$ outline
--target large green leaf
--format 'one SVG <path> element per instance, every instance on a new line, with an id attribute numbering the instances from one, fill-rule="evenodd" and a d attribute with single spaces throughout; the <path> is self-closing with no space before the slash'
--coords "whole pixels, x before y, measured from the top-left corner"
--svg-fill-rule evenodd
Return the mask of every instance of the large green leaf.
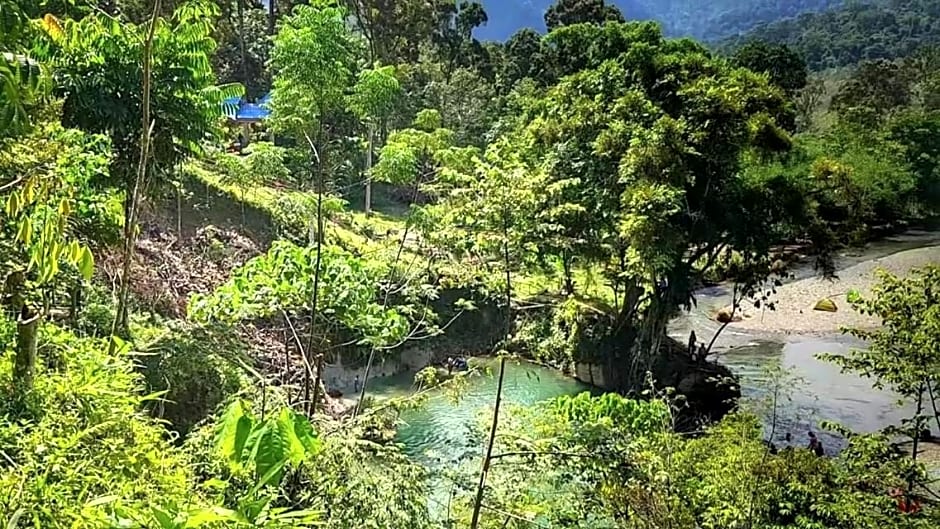
<path id="1" fill-rule="evenodd" d="M 303 446 L 308 455 L 316 455 L 321 448 L 322 443 L 312 425 L 309 419 L 305 416 L 293 413 L 294 431 L 297 438 Z"/>
<path id="2" fill-rule="evenodd" d="M 277 419 L 276 428 L 278 437 L 282 440 L 285 451 L 284 457 L 292 464 L 298 464 L 302 462 L 306 454 L 306 449 L 296 433 L 295 426 L 297 414 L 285 407 L 281 411 Z"/>
<path id="3" fill-rule="evenodd" d="M 244 406 L 239 399 L 228 406 L 222 417 L 216 436 L 215 442 L 219 454 L 228 461 L 233 468 L 240 468 L 244 458 L 243 453 L 253 428 L 253 419 L 245 413 Z"/>
<path id="4" fill-rule="evenodd" d="M 264 424 L 254 439 L 254 445 L 252 451 L 252 458 L 255 464 L 256 476 L 261 477 L 261 483 L 278 484 L 283 476 L 283 467 L 289 461 L 291 441 L 289 437 L 282 435 L 282 429 L 276 424 Z"/>
<path id="5" fill-rule="evenodd" d="M 86 280 L 90 280 L 92 277 L 94 269 L 94 259 L 93 255 L 89 249 L 85 246 L 82 250 L 79 262 L 78 264 L 81 275 Z"/>

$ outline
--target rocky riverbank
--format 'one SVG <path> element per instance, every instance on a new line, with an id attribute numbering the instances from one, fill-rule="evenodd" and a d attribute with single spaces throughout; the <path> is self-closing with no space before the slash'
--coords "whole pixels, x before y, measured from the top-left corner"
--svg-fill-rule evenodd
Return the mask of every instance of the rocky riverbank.
<path id="1" fill-rule="evenodd" d="M 746 303 L 743 310 L 739 310 L 731 326 L 736 330 L 764 334 L 830 335 L 839 333 L 843 327 L 875 327 L 880 324 L 877 319 L 859 313 L 853 310 L 847 300 L 847 294 L 854 290 L 866 296 L 878 281 L 876 271 L 882 269 L 897 275 L 908 275 L 911 270 L 929 265 L 940 265 L 940 246 L 930 246 L 901 252 L 859 263 L 839 271 L 836 279 L 832 280 L 816 277 L 806 278 L 778 287 L 776 295 L 772 298 L 776 310 L 756 309 Z M 813 310 L 817 303 L 823 299 L 832 301 L 836 308 L 835 313 Z"/>

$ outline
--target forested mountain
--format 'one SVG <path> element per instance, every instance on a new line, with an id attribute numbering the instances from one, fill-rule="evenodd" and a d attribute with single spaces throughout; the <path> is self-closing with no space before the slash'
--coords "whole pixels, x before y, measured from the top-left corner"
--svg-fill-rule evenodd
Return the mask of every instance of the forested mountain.
<path id="1" fill-rule="evenodd" d="M 692 36 L 700 39 L 713 40 L 748 30 L 758 23 L 776 21 L 810 11 L 818 11 L 841 4 L 843 0 L 714 0 L 710 1 L 692 0 L 609 0 L 607 4 L 616 5 L 628 20 L 655 20 L 662 24 L 667 35 L 676 36 Z M 554 0 L 482 0 L 490 19 L 487 26 L 478 30 L 478 37 L 485 40 L 504 40 L 517 30 L 530 26 L 541 31 L 545 29 L 543 15 Z"/>
<path id="2" fill-rule="evenodd" d="M 714 2 L 577 0 L 488 2 L 493 11 L 472 0 L 272 0 L 268 12 L 253 0 L 0 0 L 0 528 L 16 529 L 756 529 L 935 529 L 939 528 L 940 414 L 940 234 L 920 230 L 859 256 L 848 246 L 940 219 L 940 47 L 897 60 L 864 61 L 837 83 L 810 73 L 800 54 L 784 45 L 751 40 L 724 57 L 705 43 L 665 36 L 660 24 L 626 17 L 664 17 L 676 32 L 700 32 L 828 4 L 824 2 Z M 477 29 L 501 27 L 513 6 L 518 27 L 543 21 L 547 31 L 514 30 L 505 43 L 481 41 Z M 871 380 L 836 378 L 812 357 Z M 812 264 L 832 281 L 792 277 Z M 845 331 L 869 345 L 849 351 Z M 792 352 L 808 359 L 789 369 Z"/>
<path id="3" fill-rule="evenodd" d="M 748 40 L 760 40 L 785 44 L 802 55 L 813 70 L 850 65 L 864 60 L 904 58 L 923 47 L 940 43 L 940 0 L 887 0 L 874 3 L 854 3 L 825 12 L 804 14 L 796 18 L 758 26 L 746 34 L 727 41 L 724 46 L 733 48 Z"/>

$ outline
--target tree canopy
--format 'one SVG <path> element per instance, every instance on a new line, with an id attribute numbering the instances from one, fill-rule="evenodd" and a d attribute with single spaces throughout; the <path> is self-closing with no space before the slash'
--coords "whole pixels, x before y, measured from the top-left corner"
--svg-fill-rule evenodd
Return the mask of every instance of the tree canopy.
<path id="1" fill-rule="evenodd" d="M 6 527 L 156 528 L 661 529 L 935 529 L 940 519 L 925 442 L 939 426 L 940 272 L 936 267 L 879 276 L 880 283 L 802 304 L 828 283 L 783 284 L 791 269 L 835 280 L 857 245 L 933 222 L 940 208 L 940 52 L 929 46 L 936 6 L 924 0 L 882 0 L 812 15 L 835 1 L 557 0 L 515 5 L 542 14 L 548 30 L 520 29 L 504 43 L 481 38 L 506 4 L 465 0 L 42 0 L 0 0 L 0 524 Z M 794 403 L 799 378 L 779 365 L 784 341 L 763 317 L 783 305 L 802 322 L 866 321 L 846 331 L 865 343 L 845 354 L 819 356 L 896 393 L 909 406 L 876 419 L 880 432 L 862 434 L 828 391 L 819 416 Z M 759 41 L 743 34 L 721 53 L 683 35 L 735 34 L 756 22 L 800 15 L 779 25 L 801 33 Z M 935 244 L 935 236 L 882 241 L 871 252 Z M 760 324 L 765 330 L 731 343 L 727 357 L 719 334 Z M 937 254 L 933 246 L 888 258 L 901 264 Z M 794 426 L 811 432 L 809 450 L 792 442 Z M 863 315 L 838 314 L 844 300 Z M 664 23 L 624 21 L 668 16 Z"/>

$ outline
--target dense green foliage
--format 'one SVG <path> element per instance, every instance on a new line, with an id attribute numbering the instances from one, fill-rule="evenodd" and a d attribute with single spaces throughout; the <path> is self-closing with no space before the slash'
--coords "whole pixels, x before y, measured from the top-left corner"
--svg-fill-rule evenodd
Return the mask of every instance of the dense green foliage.
<path id="1" fill-rule="evenodd" d="M 569 62 L 561 68 L 579 71 L 545 91 L 522 97 L 520 114 L 479 163 L 467 191 L 479 186 L 505 189 L 521 195 L 470 200 L 478 212 L 472 218 L 487 227 L 469 227 L 467 238 L 450 243 L 460 253 L 487 255 L 485 233 L 518 230 L 521 248 L 544 259 L 561 260 L 569 287 L 573 265 L 604 269 L 619 308 L 614 327 L 621 330 L 619 351 L 640 377 L 649 366 L 648 356 L 636 361 L 636 351 L 657 351 L 665 324 L 677 308 L 688 303 L 693 288 L 727 245 L 757 255 L 767 253 L 766 245 L 784 235 L 785 226 L 797 225 L 805 211 L 800 204 L 781 203 L 778 197 L 797 193 L 785 179 L 737 178 L 745 152 L 761 158 L 789 148 L 790 140 L 779 126 L 793 119 L 780 92 L 749 70 L 732 68 L 689 41 L 667 41 L 652 24 L 609 24 L 602 26 L 581 24 L 560 29 L 546 37 Z M 461 229 L 470 218 L 460 193 L 452 193 L 440 205 L 445 223 Z M 491 202 L 498 208 L 510 203 L 512 214 L 491 228 L 479 204 Z M 671 79 L 667 87 L 658 80 Z"/>
<path id="2" fill-rule="evenodd" d="M 615 5 L 607 5 L 604 0 L 558 0 L 549 7 L 545 14 L 545 22 L 547 29 L 551 31 L 564 26 L 583 23 L 603 24 L 609 21 L 620 22 L 624 21 L 623 15 Z"/>
<path id="3" fill-rule="evenodd" d="M 499 461 L 495 463 L 490 497 L 496 502 L 480 527 L 526 527 L 533 523 L 545 527 L 621 528 L 660 527 L 690 528 L 767 527 L 782 528 L 895 527 L 901 524 L 927 528 L 937 520 L 920 516 L 903 519 L 883 490 L 903 484 L 911 464 L 887 446 L 884 438 L 877 436 L 856 436 L 838 458 L 821 459 L 804 449 L 789 447 L 774 455 L 763 442 L 760 424 L 755 417 L 741 414 L 730 416 L 699 438 L 686 438 L 671 431 L 671 409 L 661 401 L 637 402 L 613 395 L 598 397 L 582 394 L 576 397 L 561 398 L 536 409 L 514 411 L 512 424 L 507 425 Z M 525 513 L 518 518 L 507 519 L 499 513 Z M 514 485 L 521 480 L 528 484 L 523 489 Z"/>
<path id="4" fill-rule="evenodd" d="M 741 36 L 733 38 L 723 45 L 732 47 L 752 39 L 787 45 L 803 57 L 813 70 L 853 65 L 864 60 L 886 59 L 891 60 L 910 56 L 923 47 L 940 44 L 940 6 L 934 0 L 884 0 L 869 2 L 847 2 L 844 6 L 817 13 L 809 13 L 790 19 L 773 22 L 759 26 Z"/>
<path id="5" fill-rule="evenodd" d="M 66 20 L 60 30 L 52 33 L 54 43 L 50 59 L 56 74 L 56 90 L 64 99 L 64 123 L 86 130 L 107 134 L 112 140 L 113 158 L 111 177 L 130 195 L 139 152 L 142 73 L 140 63 L 143 36 L 149 29 L 148 25 L 115 24 L 103 15 L 91 15 L 80 20 Z M 170 20 L 159 20 L 154 33 L 155 67 L 153 74 L 151 101 L 154 111 L 152 130 L 152 155 L 157 171 L 167 171 L 188 156 L 200 152 L 201 142 L 216 125 L 221 102 L 230 92 L 216 88 L 209 61 L 216 45 L 211 36 L 212 20 L 218 13 L 210 4 L 192 3 L 180 8 Z"/>
<path id="6" fill-rule="evenodd" d="M 940 283 L 940 268 L 931 267 L 914 271 L 910 278 L 900 278 L 883 271 L 871 297 L 866 299 L 854 294 L 853 305 L 856 310 L 876 317 L 882 321 L 883 328 L 877 330 L 851 329 L 846 331 L 868 343 L 867 349 L 856 350 L 844 357 L 828 355 L 827 359 L 839 365 L 845 370 L 854 371 L 871 380 L 876 388 L 889 387 L 916 406 L 915 414 L 903 424 L 911 438 L 917 438 L 924 429 L 929 429 L 929 417 L 940 420 L 936 413 L 938 403 L 933 388 L 937 383 L 936 376 L 940 369 L 940 314 L 936 297 Z"/>
<path id="7" fill-rule="evenodd" d="M 667 336 L 667 325 L 707 280 L 728 280 L 735 312 L 744 301 L 774 310 L 777 247 L 796 242 L 826 265 L 833 250 L 851 239 L 865 242 L 879 225 L 903 225 L 936 215 L 940 193 L 940 62 L 934 50 L 910 53 L 919 34 L 881 53 L 835 51 L 844 34 L 815 56 L 803 41 L 782 45 L 751 41 L 726 58 L 689 39 L 669 40 L 656 23 L 626 22 L 610 0 L 560 0 L 545 13 L 549 34 L 521 30 L 505 44 L 482 43 L 473 35 L 489 18 L 481 2 L 442 0 L 281 1 L 268 13 L 255 1 L 108 1 L 0 3 L 0 498 L 0 524 L 10 527 L 242 528 L 561 528 L 792 529 L 937 527 L 940 510 L 926 496 L 917 440 L 931 420 L 938 368 L 938 271 L 932 267 L 905 278 L 886 276 L 870 297 L 850 296 L 857 308 L 880 316 L 881 328 L 852 330 L 871 347 L 831 360 L 896 390 L 917 407 L 915 415 L 885 433 L 862 436 L 830 426 L 848 438 L 843 452 L 821 459 L 802 449 L 771 450 L 760 417 L 739 410 L 721 420 L 739 383 L 702 348 L 680 346 Z M 476 370 L 451 378 L 428 366 L 408 398 L 374 403 L 369 386 L 373 365 L 496 351 L 517 353 L 565 368 L 598 367 L 614 393 L 568 397 L 521 409 L 493 410 L 486 462 L 462 461 L 450 472 L 434 472 L 410 459 L 392 440 L 400 411 L 446 389 L 456 397 Z M 738 31 L 752 21 L 827 7 L 831 1 L 715 3 L 703 15 L 686 1 L 637 2 L 633 6 L 670 14 L 682 33 Z M 252 99 L 272 88 L 271 118 L 260 124 L 223 126 L 224 99 L 246 91 Z M 892 58 L 861 64 L 836 85 L 808 77 L 808 68 L 868 58 Z M 933 31 L 918 2 L 898 2 L 896 17 L 871 28 L 903 23 Z M 170 318 L 145 293 L 128 300 L 128 286 L 137 283 L 189 309 Z M 916 512 L 900 513 L 889 488 L 922 502 Z M 445 513 L 430 507 L 447 480 L 452 493 Z M 914 439 L 913 451 L 897 451 L 890 433 Z M 853 5 L 826 18 L 881 11 Z M 240 131 L 247 145 L 224 149 Z M 811 15 L 804 34 L 816 39 Z"/>
<path id="8" fill-rule="evenodd" d="M 107 354 L 106 342 L 98 340 L 82 340 L 68 333 L 49 327 L 45 341 L 45 361 L 37 373 L 35 390 L 23 399 L 11 392 L 12 355 L 5 354 L 1 372 L 4 383 L 3 419 L 0 423 L 0 446 L 10 460 L 3 466 L 0 508 L 7 520 L 14 515 L 24 527 L 66 527 L 76 523 L 91 527 L 104 527 L 101 507 L 85 505 L 101 497 L 115 495 L 130 503 L 148 503 L 155 497 L 166 503 L 189 501 L 185 458 L 165 442 L 163 429 L 156 421 L 144 415 L 141 409 L 143 399 L 138 391 L 139 377 L 125 347 L 117 355 Z M 14 328 L 5 320 L 0 327 L 3 344 L 11 343 Z"/>
<path id="9" fill-rule="evenodd" d="M 748 43 L 736 50 L 733 59 L 737 65 L 759 73 L 766 73 L 773 84 L 783 89 L 790 94 L 803 89 L 807 84 L 808 71 L 805 62 L 792 50 L 783 45 L 773 45 L 759 41 Z"/>
<path id="10" fill-rule="evenodd" d="M 195 297 L 192 302 L 191 316 L 199 320 L 234 321 L 251 318 L 275 316 L 307 307 L 313 297 L 313 269 L 318 258 L 314 249 L 298 247 L 286 242 L 279 242 L 266 255 L 254 259 L 236 272 L 227 284 L 217 289 L 209 298 Z M 363 261 L 336 247 L 327 246 L 322 253 L 322 284 L 317 307 L 328 318 L 356 332 L 365 344 L 390 345 L 403 339 L 409 330 L 407 319 L 397 310 L 377 302 L 376 286 L 386 273 L 380 263 Z"/>
<path id="11" fill-rule="evenodd" d="M 705 5 L 689 0 L 626 0 L 624 8 L 624 12 L 628 18 L 633 18 L 634 9 L 641 15 L 663 21 L 668 33 L 678 36 L 691 36 L 701 39 L 712 40 L 745 31 L 762 22 L 770 22 L 796 16 L 804 13 L 824 10 L 842 3 L 842 0 L 716 0 Z"/>

